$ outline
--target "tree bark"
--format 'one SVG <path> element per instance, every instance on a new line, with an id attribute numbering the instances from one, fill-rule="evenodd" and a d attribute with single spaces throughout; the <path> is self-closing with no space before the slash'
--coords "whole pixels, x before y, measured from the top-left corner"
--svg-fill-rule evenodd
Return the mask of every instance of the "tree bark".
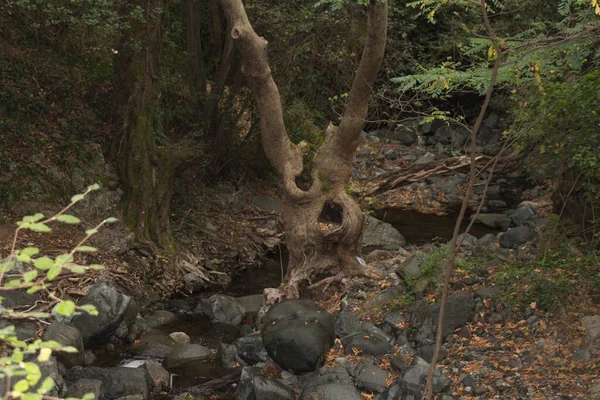
<path id="1" fill-rule="evenodd" d="M 319 284 L 314 282 L 326 277 L 322 282 L 327 282 L 347 276 L 373 273 L 361 266 L 355 258 L 360 254 L 363 222 L 363 216 L 358 205 L 346 192 L 345 188 L 351 176 L 353 159 L 368 110 L 368 100 L 385 51 L 388 3 L 372 0 L 367 7 L 368 31 L 363 54 L 349 95 L 347 104 L 339 128 L 330 124 L 325 133 L 325 141 L 314 155 L 311 172 L 312 180 L 309 189 L 296 183 L 304 168 L 303 154 L 300 148 L 290 141 L 285 129 L 280 95 L 272 76 L 267 57 L 267 41 L 255 33 L 249 21 L 241 0 L 220 0 L 231 27 L 231 34 L 242 56 L 242 70 L 254 95 L 259 111 L 263 145 L 266 155 L 282 181 L 284 189 L 282 213 L 287 244 L 290 256 L 287 275 L 281 288 L 267 292 L 273 302 L 285 297 L 298 297 L 305 288 L 317 288 Z"/>
<path id="2" fill-rule="evenodd" d="M 184 5 L 184 10 L 186 22 L 186 50 L 189 56 L 190 72 L 190 88 L 193 93 L 206 93 L 206 81 L 203 58 L 202 49 L 201 16 L 201 4 L 199 0 L 189 0 Z"/>
<path id="3" fill-rule="evenodd" d="M 123 123 L 119 142 L 116 149 L 116 158 L 124 190 L 124 220 L 127 226 L 134 231 L 138 240 L 167 251 L 175 246 L 170 224 L 170 209 L 176 173 L 184 158 L 180 156 L 183 152 L 177 147 L 160 147 L 155 144 L 154 137 L 157 126 L 157 104 L 160 92 L 158 78 L 159 60 L 162 49 L 163 23 L 160 10 L 164 8 L 164 0 L 139 0 L 138 4 L 144 11 L 146 23 L 132 22 L 130 30 L 124 34 L 120 41 L 114 64 L 115 80 L 115 88 L 118 110 Z"/>

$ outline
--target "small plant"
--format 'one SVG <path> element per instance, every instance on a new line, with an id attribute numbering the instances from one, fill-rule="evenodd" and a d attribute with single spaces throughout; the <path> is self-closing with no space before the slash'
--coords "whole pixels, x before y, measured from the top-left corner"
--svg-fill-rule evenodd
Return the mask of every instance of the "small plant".
<path id="1" fill-rule="evenodd" d="M 69 252 L 53 258 L 41 255 L 39 249 L 35 247 L 16 248 L 19 234 L 23 230 L 45 233 L 52 230 L 49 224 L 53 222 L 60 222 L 68 224 L 77 224 L 81 221 L 77 217 L 65 213 L 91 192 L 100 189 L 98 184 L 87 187 L 85 193 L 72 196 L 70 204 L 48 219 L 41 213 L 24 217 L 17 225 L 8 257 L 0 262 L 0 291 L 26 290 L 29 294 L 44 290 L 50 299 L 58 302 L 55 312 L 68 317 L 78 312 L 86 312 L 92 315 L 97 315 L 97 310 L 91 305 L 77 306 L 72 300 L 62 300 L 51 291 L 52 282 L 65 270 L 79 274 L 85 273 L 86 271 L 103 269 L 105 266 L 97 265 L 82 266 L 74 262 L 74 255 L 79 252 L 95 252 L 96 248 L 84 245 L 103 225 L 117 221 L 113 218 L 105 219 L 93 228 L 87 230 L 83 239 Z M 0 358 L 0 378 L 5 380 L 7 397 L 26 400 L 43 400 L 54 386 L 52 377 L 46 377 L 42 382 L 42 374 L 37 363 L 29 360 L 28 356 L 36 354 L 38 363 L 48 361 L 54 351 L 77 352 L 76 348 L 64 346 L 55 341 L 43 341 L 38 339 L 30 343 L 18 340 L 14 324 L 0 329 L 0 341 L 4 342 L 12 351 L 9 355 Z M 9 309 L 3 311 L 1 317 L 8 320 L 43 319 L 51 317 L 49 313 L 30 311 L 19 312 Z M 16 267 L 18 262 L 30 264 L 34 266 L 28 270 L 13 275 L 17 277 L 4 282 L 6 275 Z M 86 400 L 95 398 L 92 393 L 82 397 Z"/>

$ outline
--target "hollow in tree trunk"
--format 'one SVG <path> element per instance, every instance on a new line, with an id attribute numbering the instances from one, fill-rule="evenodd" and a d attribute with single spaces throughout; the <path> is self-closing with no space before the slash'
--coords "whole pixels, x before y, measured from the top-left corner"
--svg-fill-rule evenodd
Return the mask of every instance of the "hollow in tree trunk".
<path id="1" fill-rule="evenodd" d="M 255 97 L 259 111 L 263 146 L 267 156 L 283 183 L 284 191 L 282 213 L 287 244 L 290 255 L 287 274 L 281 287 L 275 290 L 268 290 L 269 301 L 277 301 L 286 297 L 298 297 L 305 288 L 316 288 L 322 284 L 359 274 L 376 275 L 376 271 L 360 265 L 356 258 L 360 253 L 363 218 L 360 208 L 345 190 L 351 176 L 354 154 L 358 146 L 362 129 L 368 110 L 368 101 L 385 51 L 388 6 L 387 1 L 371 0 L 367 7 L 368 31 L 364 49 L 353 83 L 342 119 L 339 126 L 330 125 L 325 132 L 325 141 L 315 154 L 310 171 L 305 171 L 302 149 L 290 141 L 285 129 L 279 91 L 272 77 L 266 50 L 267 41 L 255 33 L 249 21 L 241 0 L 220 0 L 231 27 L 231 36 L 235 41 L 243 60 L 242 70 Z M 308 174 L 311 178 L 308 184 L 299 178 Z"/>

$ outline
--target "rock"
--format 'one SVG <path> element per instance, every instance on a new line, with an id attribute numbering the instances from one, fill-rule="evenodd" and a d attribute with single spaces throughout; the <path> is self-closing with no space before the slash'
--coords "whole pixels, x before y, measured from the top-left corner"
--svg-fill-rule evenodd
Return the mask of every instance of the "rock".
<path id="1" fill-rule="evenodd" d="M 114 290 L 107 282 L 101 282 L 94 285 L 89 289 L 88 294 L 82 297 L 79 302 L 79 306 L 90 304 L 95 306 L 98 311 L 98 316 L 93 316 L 87 313 L 82 313 L 73 317 L 73 324 L 81 333 L 83 340 L 85 346 L 93 347 L 105 344 L 116 331 L 120 324 L 124 321 L 129 326 L 134 322 L 137 315 L 137 307 L 131 298 Z"/>
<path id="2" fill-rule="evenodd" d="M 273 214 L 281 214 L 281 200 L 277 198 L 268 196 L 255 196 L 251 200 L 258 210 L 268 213 Z"/>
<path id="3" fill-rule="evenodd" d="M 191 273 L 186 273 L 183 277 L 186 289 L 192 292 L 197 292 L 207 288 L 209 285 L 200 275 L 190 272 Z"/>
<path id="4" fill-rule="evenodd" d="M 203 346 L 196 344 L 189 344 L 183 347 L 174 350 L 164 359 L 163 366 L 167 369 L 171 369 L 193 361 L 200 361 L 207 360 L 212 355 L 211 350 Z"/>
<path id="5" fill-rule="evenodd" d="M 370 325 L 341 339 L 346 354 L 351 354 L 355 348 L 361 351 L 364 355 L 380 356 L 394 352 L 392 343 L 393 338 L 386 334 L 380 329 L 372 325 Z"/>
<path id="6" fill-rule="evenodd" d="M 206 221 L 204 228 L 205 230 L 211 233 L 216 233 L 219 231 L 219 227 L 211 222 L 212 221 Z"/>
<path id="7" fill-rule="evenodd" d="M 426 154 L 420 157 L 416 160 L 413 162 L 416 164 L 424 164 L 429 163 L 435 161 L 435 155 L 429 152 L 426 153 Z"/>
<path id="8" fill-rule="evenodd" d="M 52 356 L 48 361 L 42 362 L 37 361 L 37 359 L 29 360 L 38 364 L 43 379 L 40 379 L 39 383 L 30 389 L 31 391 L 35 393 L 37 388 L 39 388 L 46 377 L 52 378 L 55 384 L 53 388 L 45 394 L 48 396 L 59 397 L 63 397 L 66 392 L 67 388 L 63 379 L 56 357 Z"/>
<path id="9" fill-rule="evenodd" d="M 505 214 L 497 213 L 481 213 L 477 215 L 476 222 L 487 226 L 493 228 L 502 230 L 506 230 L 510 225 L 511 221 L 510 217 L 506 216 Z M 470 218 L 472 219 L 476 217 L 474 213 Z"/>
<path id="10" fill-rule="evenodd" d="M 381 396 L 379 400 L 421 400 L 422 398 L 421 392 L 422 391 L 420 386 L 409 383 L 400 378 L 398 378 L 387 388 Z"/>
<path id="11" fill-rule="evenodd" d="M 447 125 L 444 125 L 438 129 L 433 137 L 436 142 L 441 143 L 445 145 L 449 145 L 453 147 L 461 147 L 469 137 L 469 133 L 464 129 L 457 128 L 451 127 Z"/>
<path id="12" fill-rule="evenodd" d="M 406 146 L 410 146 L 416 142 L 417 140 L 417 133 L 411 130 L 404 130 L 400 131 L 396 131 L 391 134 L 390 139 L 397 141 L 401 143 Z"/>
<path id="13" fill-rule="evenodd" d="M 590 360 L 592 356 L 589 350 L 585 349 L 581 349 L 573 353 L 573 358 L 575 361 L 586 362 Z"/>
<path id="14" fill-rule="evenodd" d="M 396 274 L 403 277 L 411 279 L 415 279 L 421 275 L 422 271 L 420 267 L 420 263 L 415 257 L 411 257 L 406 260 L 400 264 L 396 270 Z"/>
<path id="15" fill-rule="evenodd" d="M 364 400 L 359 392 L 355 387 L 349 375 L 343 367 L 336 367 L 334 368 L 323 368 L 318 375 L 310 380 L 304 389 L 299 400 Z"/>
<path id="16" fill-rule="evenodd" d="M 498 124 L 499 118 L 498 114 L 492 111 L 484 121 L 484 126 L 491 129 L 495 129 L 496 128 Z"/>
<path id="17" fill-rule="evenodd" d="M 346 311 L 342 311 L 334 315 L 334 324 L 336 337 L 340 338 L 344 337 L 361 329 L 362 325 L 359 320 L 355 315 L 350 312 Z"/>
<path id="18" fill-rule="evenodd" d="M 384 315 L 383 324 L 382 330 L 387 334 L 391 334 L 392 335 L 401 329 L 397 325 L 402 324 L 407 320 L 402 314 L 400 310 L 394 310 L 389 312 Z"/>
<path id="19" fill-rule="evenodd" d="M 254 365 L 260 362 L 268 361 L 269 356 L 264 346 L 261 336 L 257 335 L 252 335 L 239 338 L 236 343 L 237 351 L 238 356 L 243 360 L 250 365 Z"/>
<path id="20" fill-rule="evenodd" d="M 497 240 L 496 235 L 490 233 L 485 235 L 477 240 L 477 245 L 484 248 L 489 247 L 494 244 Z"/>
<path id="21" fill-rule="evenodd" d="M 147 326 L 151 328 L 155 328 L 159 326 L 166 325 L 177 321 L 178 317 L 174 313 L 164 310 L 156 310 L 149 316 L 145 318 L 145 322 Z"/>
<path id="22" fill-rule="evenodd" d="M 429 372 L 430 365 L 426 361 L 419 357 L 415 357 L 412 364 L 403 375 L 403 378 L 406 382 L 416 386 L 424 386 Z M 436 367 L 434 372 L 434 376 L 432 388 L 434 393 L 441 392 L 450 382 L 441 374 L 440 370 Z"/>
<path id="23" fill-rule="evenodd" d="M 511 359 L 509 362 L 509 366 L 512 368 L 519 369 L 523 368 L 523 363 L 520 358 L 516 357 L 515 358 L 511 358 Z"/>
<path id="24" fill-rule="evenodd" d="M 483 384 L 478 384 L 480 385 L 476 385 L 473 389 L 473 392 L 476 396 L 480 396 L 488 392 L 489 388 L 487 385 Z"/>
<path id="25" fill-rule="evenodd" d="M 33 341 L 38 338 L 37 333 L 38 326 L 37 326 L 36 322 L 32 321 L 25 320 L 17 321 L 14 321 L 15 331 L 16 335 L 19 340 L 26 341 Z"/>
<path id="26" fill-rule="evenodd" d="M 272 306 L 266 315 L 262 330 L 262 336 L 265 347 L 270 357 L 285 370 L 289 370 L 295 373 L 315 371 L 323 362 L 326 354 L 334 342 L 335 332 L 333 318 L 324 310 L 310 300 L 304 299 L 290 299 Z"/>
<path id="27" fill-rule="evenodd" d="M 391 224 L 381 221 L 368 215 L 366 218 L 367 225 L 364 229 L 362 245 L 365 253 L 368 253 L 374 250 L 380 249 L 383 250 L 396 251 L 401 247 L 406 246 L 406 241 L 399 231 L 394 228 Z"/>
<path id="28" fill-rule="evenodd" d="M 143 365 L 146 370 L 153 385 L 153 389 L 164 389 L 170 386 L 170 373 L 158 363 L 154 361 L 150 360 L 145 360 Z"/>
<path id="29" fill-rule="evenodd" d="M 133 344 L 129 349 L 132 354 L 140 357 L 153 358 L 163 358 L 173 351 L 183 347 L 165 333 L 157 331 L 153 331 L 142 336 L 137 343 Z"/>
<path id="30" fill-rule="evenodd" d="M 419 353 L 418 353 L 420 357 L 426 361 L 426 362 L 431 363 L 433 358 L 433 354 L 435 349 L 435 344 L 430 344 L 424 346 L 420 348 Z M 439 353 L 438 362 L 444 359 L 445 359 L 448 354 L 448 350 L 443 346 L 442 346 Z"/>
<path id="31" fill-rule="evenodd" d="M 531 237 L 533 232 L 530 228 L 523 226 L 512 228 L 510 229 L 500 236 L 499 243 L 502 248 L 511 249 L 516 249 L 520 246 L 526 243 L 529 238 Z"/>
<path id="32" fill-rule="evenodd" d="M 391 160 L 396 160 L 398 159 L 398 155 L 396 151 L 392 150 L 390 150 L 385 153 L 385 158 Z"/>
<path id="33" fill-rule="evenodd" d="M 458 292 L 447 297 L 442 333 L 442 337 L 446 337 L 457 328 L 472 320 L 473 316 L 473 311 L 475 307 L 475 302 L 472 295 L 466 292 Z M 439 302 L 427 307 L 415 321 L 420 324 L 418 336 L 420 340 L 433 337 L 436 328 L 440 307 Z"/>
<path id="34" fill-rule="evenodd" d="M 183 346 L 184 346 L 190 343 L 191 339 L 190 338 L 186 333 L 182 332 L 173 332 L 169 334 L 169 337 L 173 339 L 174 341 Z"/>
<path id="35" fill-rule="evenodd" d="M 83 340 L 81 334 L 77 328 L 60 322 L 54 322 L 47 328 L 42 337 L 44 341 L 53 340 L 65 346 L 71 346 L 77 349 L 78 353 L 55 352 L 55 353 L 58 360 L 68 368 L 85 365 L 85 361 Z"/>
<path id="36" fill-rule="evenodd" d="M 231 344 L 221 343 L 218 348 L 217 357 L 223 366 L 225 368 L 229 369 L 234 368 L 236 363 L 241 365 L 245 365 L 245 362 L 239 358 L 235 345 Z"/>
<path id="37" fill-rule="evenodd" d="M 363 360 L 355 367 L 352 373 L 356 382 L 356 386 L 360 389 L 377 393 L 381 393 L 385 390 L 388 377 L 388 373 L 380 368 L 370 363 Z"/>
<path id="38" fill-rule="evenodd" d="M 142 395 L 144 399 L 148 397 L 153 384 L 150 379 L 148 372 L 145 368 L 135 368 L 115 367 L 111 368 L 89 367 L 84 368 L 80 367 L 74 367 L 68 371 L 67 378 L 70 381 L 76 381 L 82 379 L 95 379 L 103 381 L 106 399 L 117 399 L 125 396 Z"/>
<path id="39" fill-rule="evenodd" d="M 261 293 L 256 295 L 250 295 L 241 297 L 237 297 L 236 300 L 244 309 L 246 313 L 246 317 L 255 317 L 263 306 L 264 304 L 264 297 Z"/>
<path id="40" fill-rule="evenodd" d="M 236 398 L 239 400 L 280 400 L 294 400 L 296 396 L 294 391 L 279 380 L 268 378 L 260 374 L 260 368 L 250 367 L 243 367 L 239 385 L 237 390 L 238 394 Z"/>
<path id="41" fill-rule="evenodd" d="M 369 157 L 370 155 L 370 150 L 367 148 L 359 150 L 356 154 L 357 157 L 362 158 Z"/>
<path id="42" fill-rule="evenodd" d="M 104 384 L 101 380 L 93 379 L 81 379 L 76 381 L 68 387 L 67 393 L 67 397 L 76 398 L 82 398 L 85 394 L 89 393 L 93 394 L 95 400 L 104 400 Z"/>
<path id="43" fill-rule="evenodd" d="M 426 123 L 421 126 L 422 127 L 422 131 L 423 133 L 428 135 L 432 135 L 439 129 L 443 126 L 446 126 L 446 122 L 442 119 L 436 118 L 431 121 Z"/>
<path id="44" fill-rule="evenodd" d="M 458 235 L 457 240 L 457 244 L 461 242 L 462 241 L 461 247 L 471 247 L 477 245 L 478 241 L 477 238 L 472 235 L 468 233 L 462 233 Z M 448 245 L 450 245 L 450 242 L 448 242 Z"/>
<path id="45" fill-rule="evenodd" d="M 39 298 L 39 294 L 29 294 L 23 290 L 8 290 L 2 292 L 2 306 L 8 309 L 13 309 L 19 307 L 33 306 Z"/>
<path id="46" fill-rule="evenodd" d="M 228 296 L 217 294 L 206 299 L 202 299 L 196 309 L 196 313 L 207 315 L 212 323 L 226 323 L 234 325 L 240 325 L 245 315 L 245 309 L 237 302 L 235 298 Z"/>
<path id="47" fill-rule="evenodd" d="M 510 216 L 510 218 L 514 226 L 521 226 L 528 220 L 536 215 L 536 211 L 530 206 L 526 205 L 519 208 L 513 212 Z"/>
<path id="48" fill-rule="evenodd" d="M 461 380 L 462 385 L 466 387 L 471 387 L 471 388 L 475 386 L 477 382 L 475 378 L 474 377 L 470 375 L 465 375 Z"/>
<path id="49" fill-rule="evenodd" d="M 600 338 L 600 315 L 595 315 L 591 316 L 586 316 L 581 319 L 582 324 L 586 330 L 587 336 L 590 341 L 595 339 Z"/>
<path id="50" fill-rule="evenodd" d="M 0 267 L 5 268 L 5 274 L 22 274 L 26 272 L 24 264 L 20 261 L 16 259 L 16 257 L 9 261 L 9 257 L 4 257 L 6 258 L 0 259 Z M 3 305 L 8 308 L 11 308 L 15 306 L 8 306 L 6 302 L 7 295 L 18 292 L 22 295 L 24 294 L 28 296 L 33 296 L 28 294 L 27 294 L 25 290 L 13 291 L 7 291 L 2 295 L 6 298 L 3 301 Z M 29 304 L 23 304 L 26 305 L 31 305 Z"/>
<path id="51" fill-rule="evenodd" d="M 409 363 L 406 357 L 402 354 L 396 354 L 398 355 L 394 355 L 390 360 L 390 363 L 392 367 L 398 371 L 402 372 L 402 371 L 406 370 L 409 365 Z"/>

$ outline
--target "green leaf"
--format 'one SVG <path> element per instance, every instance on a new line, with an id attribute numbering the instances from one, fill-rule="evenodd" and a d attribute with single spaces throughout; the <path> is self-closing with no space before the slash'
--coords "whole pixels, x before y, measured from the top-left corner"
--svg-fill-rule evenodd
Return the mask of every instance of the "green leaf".
<path id="1" fill-rule="evenodd" d="M 42 383 L 37 391 L 40 394 L 45 394 L 51 390 L 54 386 L 55 385 L 54 380 L 50 377 L 46 377 L 44 381 Z"/>
<path id="2" fill-rule="evenodd" d="M 16 287 L 21 285 L 22 281 L 19 279 L 12 279 L 14 280 L 7 281 L 4 285 L 4 287 Z"/>
<path id="3" fill-rule="evenodd" d="M 45 347 L 43 348 L 41 348 L 39 353 L 38 356 L 38 361 L 43 362 L 47 361 L 49 360 L 52 353 L 52 349 Z"/>
<path id="4" fill-rule="evenodd" d="M 87 190 L 91 191 L 95 191 L 100 189 L 100 185 L 97 183 L 94 184 L 89 186 L 88 186 Z"/>
<path id="5" fill-rule="evenodd" d="M 39 221 L 44 218 L 44 214 L 40 213 L 36 213 L 35 215 L 31 216 L 27 216 L 23 217 L 22 221 L 25 222 L 30 223 L 34 223 Z"/>
<path id="6" fill-rule="evenodd" d="M 55 265 L 60 266 L 73 261 L 73 256 L 70 254 L 64 253 L 66 254 L 62 254 L 56 257 L 55 261 Z"/>
<path id="7" fill-rule="evenodd" d="M 91 270 L 103 270 L 107 268 L 103 265 L 97 264 L 92 264 L 87 266 L 87 268 Z"/>
<path id="8" fill-rule="evenodd" d="M 31 257 L 25 254 L 20 254 L 17 256 L 17 260 L 21 262 L 30 263 L 31 261 Z"/>
<path id="9" fill-rule="evenodd" d="M 28 289 L 27 292 L 29 294 L 33 294 L 39 291 L 48 287 L 50 285 L 44 284 L 46 285 L 36 285 Z"/>
<path id="10" fill-rule="evenodd" d="M 21 400 L 42 400 L 43 398 L 41 394 L 29 392 L 28 393 L 24 393 L 21 397 Z M 39 390 L 38 391 L 39 393 Z"/>
<path id="11" fill-rule="evenodd" d="M 95 399 L 95 395 L 92 393 L 87 393 L 83 395 L 82 400 L 93 400 Z"/>
<path id="12" fill-rule="evenodd" d="M 98 249 L 94 247 L 90 246 L 80 246 L 75 249 L 75 250 L 79 252 L 96 252 Z"/>
<path id="13" fill-rule="evenodd" d="M 87 312 L 91 315 L 93 316 L 97 316 L 98 314 L 98 312 L 95 306 L 90 304 L 86 304 L 79 307 L 82 310 Z"/>
<path id="14" fill-rule="evenodd" d="M 71 272 L 78 274 L 80 274 L 85 273 L 86 269 L 84 266 L 76 265 L 71 265 L 67 267 L 69 268 Z"/>
<path id="15" fill-rule="evenodd" d="M 23 281 L 26 283 L 32 282 L 38 275 L 38 271 L 36 270 L 32 270 L 23 274 Z"/>
<path id="16" fill-rule="evenodd" d="M 32 224 L 27 228 L 35 232 L 40 232 L 44 233 L 46 232 L 50 232 L 52 229 L 46 225 L 41 223 L 34 223 L 36 224 Z"/>
<path id="17" fill-rule="evenodd" d="M 68 224 L 78 224 L 80 221 L 81 223 L 80 219 L 74 216 L 66 214 L 62 214 L 57 217 L 57 220 Z"/>
<path id="18" fill-rule="evenodd" d="M 66 316 L 72 316 L 75 311 L 75 305 L 74 301 L 66 300 L 59 303 L 56 308 L 56 312 L 61 315 Z"/>
<path id="19" fill-rule="evenodd" d="M 113 223 L 118 222 L 118 219 L 114 217 L 110 217 L 104 220 L 106 221 L 104 222 L 109 223 Z"/>
<path id="20" fill-rule="evenodd" d="M 53 280 L 61 273 L 62 267 L 58 265 L 57 265 L 53 267 L 48 271 L 47 276 L 48 280 L 52 281 Z"/>
<path id="21" fill-rule="evenodd" d="M 85 231 L 85 234 L 88 235 L 92 235 L 98 232 L 99 231 L 95 228 L 91 228 L 93 229 L 89 229 Z"/>
<path id="22" fill-rule="evenodd" d="M 27 381 L 28 381 L 30 385 L 36 385 L 41 377 L 41 371 L 39 367 L 36 363 L 31 362 L 27 362 L 25 363 L 24 364 L 24 368 L 27 372 L 28 373 L 27 377 Z"/>
<path id="23" fill-rule="evenodd" d="M 56 350 L 61 352 L 72 353 L 77 353 L 79 352 L 78 349 L 72 346 L 64 346 L 57 349 Z"/>
<path id="24" fill-rule="evenodd" d="M 71 203 L 73 203 L 83 200 L 85 196 L 83 194 L 79 194 L 74 196 L 71 198 Z"/>
<path id="25" fill-rule="evenodd" d="M 17 392 L 22 393 L 26 392 L 29 388 L 30 386 L 26 378 L 15 383 L 12 390 Z"/>
<path id="26" fill-rule="evenodd" d="M 55 265 L 53 260 L 48 257 L 43 257 L 36 259 L 34 262 L 34 266 L 38 269 L 43 270 L 47 270 L 51 269 Z"/>
<path id="27" fill-rule="evenodd" d="M 21 249 L 21 254 L 24 254 L 29 256 L 33 256 L 38 254 L 39 253 L 39 249 L 35 247 L 27 247 L 23 249 Z"/>

